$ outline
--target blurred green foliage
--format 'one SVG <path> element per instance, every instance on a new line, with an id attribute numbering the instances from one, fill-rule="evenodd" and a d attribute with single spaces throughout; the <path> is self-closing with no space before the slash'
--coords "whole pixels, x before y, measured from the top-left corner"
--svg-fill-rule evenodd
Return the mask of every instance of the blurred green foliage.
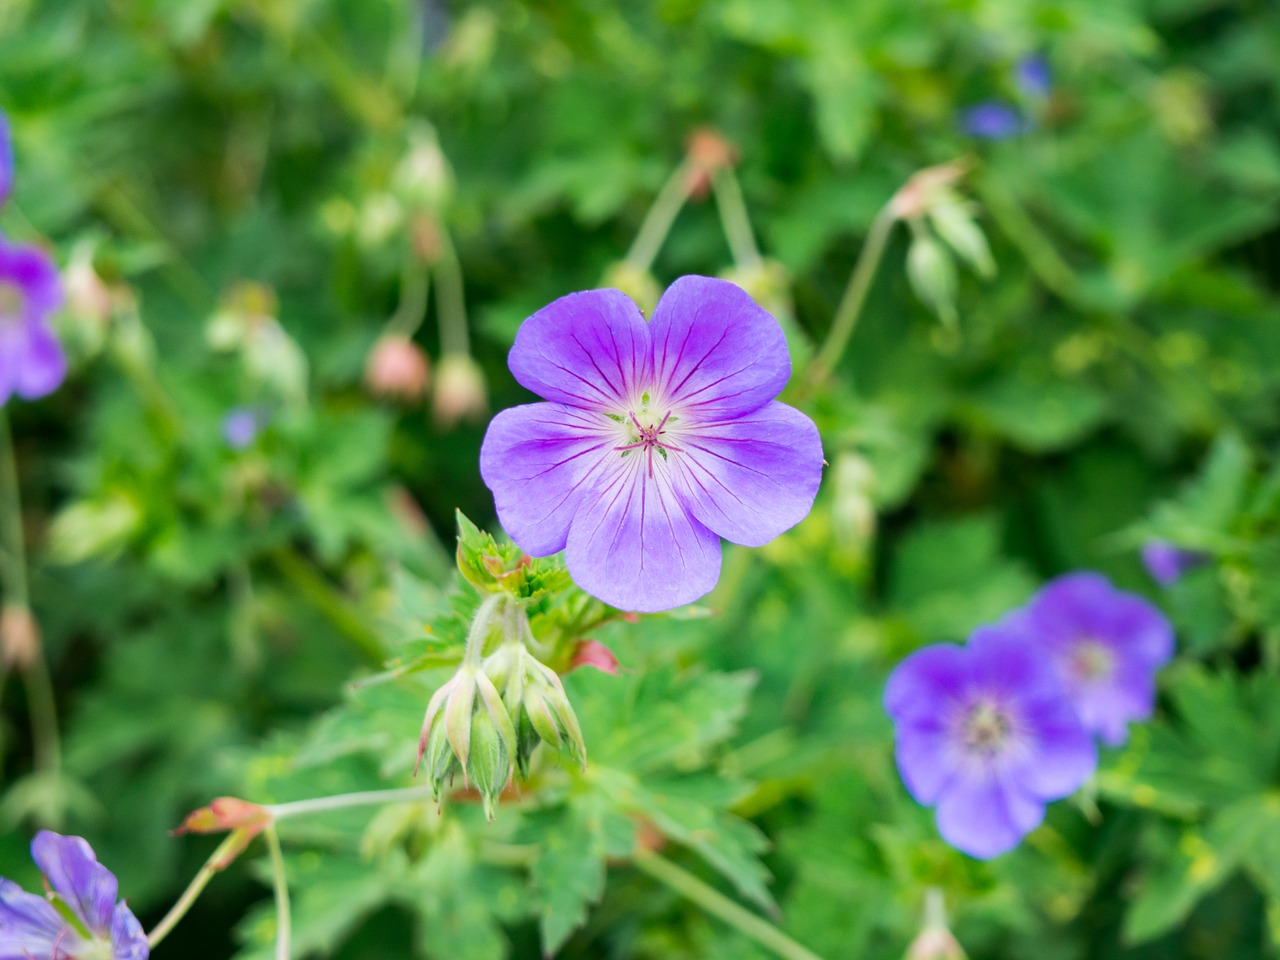
<path id="1" fill-rule="evenodd" d="M 734 259 L 711 201 L 686 206 L 652 268 L 658 280 L 734 269 L 788 323 L 797 368 L 827 336 L 851 267 L 878 213 L 916 169 L 965 158 L 961 185 L 989 241 L 997 275 L 954 272 L 955 324 L 942 324 L 913 291 L 906 229 L 893 231 L 849 349 L 822 391 L 797 397 L 818 419 L 831 468 L 812 517 L 760 552 L 731 549 L 708 615 L 592 623 L 625 667 L 617 677 L 584 668 L 565 678 L 590 752 L 585 773 L 549 762 L 490 825 L 474 803 L 358 809 L 283 823 L 298 957 L 758 957 L 763 949 L 642 869 L 652 850 L 828 958 L 899 957 L 918 930 L 925 888 L 944 889 L 957 936 L 975 958 L 1248 958 L 1280 955 L 1280 19 L 1270 0 L 666 0 L 653 4 L 294 0 L 9 0 L 0 3 L 0 104 L 14 124 L 19 181 L 0 228 L 85 267 L 61 325 L 76 367 L 55 398 L 12 405 L 37 614 L 55 679 L 64 741 L 60 779 L 35 769 L 22 685 L 4 685 L 1 874 L 35 884 L 24 844 L 36 822 L 87 835 L 150 927 L 214 845 L 165 832 L 221 793 L 270 802 L 408 784 L 421 711 L 455 659 L 475 596 L 451 575 L 455 508 L 492 526 L 492 503 L 478 478 L 478 395 L 450 396 L 437 376 L 433 409 L 371 397 L 361 381 L 366 354 L 397 308 L 425 316 L 415 340 L 436 360 L 459 349 L 459 263 L 474 350 L 495 409 L 526 399 L 503 363 L 519 321 L 558 295 L 595 286 L 620 260 L 695 128 L 713 126 L 737 147 L 736 172 L 770 276 Z M 898 781 L 879 695 L 891 666 L 920 644 L 957 639 L 1027 598 L 1043 577 L 1087 566 L 1150 594 L 1135 548 L 1153 536 L 1206 552 L 1211 560 L 1157 598 L 1178 624 L 1181 655 L 1163 680 L 1159 716 L 1105 758 L 1090 797 L 1062 803 L 1016 853 L 980 865 L 947 848 Z M 257 848 L 212 885 L 156 956 L 271 957 L 275 918 Z M 997 143 L 966 136 L 959 111 L 994 97 L 1022 110 L 1027 131 Z M 260 434 L 242 451 L 224 442 L 223 417 L 241 406 L 260 412 Z M 1018 90 L 1014 64 L 1039 52 L 1053 69 L 1046 98 Z M 425 256 L 434 300 L 411 298 Z M 544 626 L 570 614 L 548 601 Z"/>

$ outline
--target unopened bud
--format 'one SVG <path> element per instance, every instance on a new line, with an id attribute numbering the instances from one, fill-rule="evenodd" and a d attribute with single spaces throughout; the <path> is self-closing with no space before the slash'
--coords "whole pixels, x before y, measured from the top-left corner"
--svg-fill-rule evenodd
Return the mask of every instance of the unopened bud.
<path id="1" fill-rule="evenodd" d="M 67 564 L 78 563 L 90 557 L 110 555 L 122 548 L 140 528 L 143 515 L 137 504 L 126 494 L 116 493 L 107 495 L 100 499 L 80 501 L 63 508 L 53 519 L 49 533 L 50 556 L 57 562 Z"/>
<path id="2" fill-rule="evenodd" d="M 949 326 L 954 326 L 957 316 L 955 303 L 957 280 L 955 263 L 940 241 L 921 229 L 915 235 L 907 254 L 907 271 L 908 279 L 916 295 L 928 306 Z"/>
<path id="3" fill-rule="evenodd" d="M 841 453 L 835 460 L 832 479 L 834 493 L 832 522 L 837 542 L 861 555 L 874 534 L 876 519 L 872 497 L 877 479 L 870 463 L 861 455 L 854 453 Z"/>
<path id="4" fill-rule="evenodd" d="M 890 211 L 896 218 L 904 220 L 917 219 L 927 214 L 934 204 L 951 193 L 951 188 L 965 172 L 966 164 L 961 160 L 922 169 L 911 176 L 890 201 Z"/>
<path id="5" fill-rule="evenodd" d="M 619 290 L 635 302 L 646 316 L 651 316 L 661 294 L 661 290 L 656 280 L 650 272 L 639 269 L 624 259 L 611 265 L 606 270 L 601 280 L 601 286 Z"/>
<path id="6" fill-rule="evenodd" d="M 92 246 L 82 241 L 73 251 L 71 259 L 63 274 L 63 287 L 66 299 L 65 330 L 72 341 L 85 356 L 95 355 L 103 346 L 112 312 L 113 297 L 110 290 L 94 268 Z"/>
<path id="7" fill-rule="evenodd" d="M 950 931 L 946 915 L 942 892 L 939 888 L 931 887 L 926 891 L 925 904 L 925 919 L 922 931 L 908 948 L 904 956 L 904 960 L 966 960 L 966 954 Z"/>
<path id="8" fill-rule="evenodd" d="M 576 649 L 571 663 L 570 670 L 586 666 L 594 667 L 604 673 L 611 675 L 617 675 L 619 671 L 619 666 L 617 658 L 607 646 L 594 640 L 587 639 L 580 642 Z"/>
<path id="9" fill-rule="evenodd" d="M 365 368 L 365 382 L 371 392 L 377 396 L 397 399 L 407 402 L 415 402 L 425 395 L 429 380 L 429 361 L 423 350 L 415 343 L 406 337 L 393 334 L 388 334 L 379 338 L 368 355 Z"/>
<path id="10" fill-rule="evenodd" d="M 937 204 L 930 210 L 929 218 L 938 235 L 982 277 L 991 278 L 996 274 L 996 267 L 986 238 L 969 209 L 962 202 L 948 201 Z"/>
<path id="11" fill-rule="evenodd" d="M 440 146 L 435 130 L 429 124 L 421 123 L 409 130 L 408 148 L 395 172 L 394 183 L 396 189 L 410 209 L 424 209 L 438 212 L 449 202 L 453 192 L 453 176 L 447 160 Z"/>
<path id="12" fill-rule="evenodd" d="M 219 797 L 206 806 L 199 808 L 188 815 L 180 826 L 174 830 L 173 834 L 198 833 L 203 834 L 228 831 L 234 829 L 249 829 L 256 833 L 272 821 L 271 813 L 262 805 L 232 797 Z"/>
<path id="13" fill-rule="evenodd" d="M 437 369 L 433 397 L 433 416 L 439 426 L 446 429 L 451 428 L 461 421 L 479 422 L 488 411 L 486 384 L 483 373 L 476 362 L 466 353 L 450 353 L 442 357 Z"/>
<path id="14" fill-rule="evenodd" d="M 712 180 L 717 172 L 735 165 L 739 158 L 736 146 L 712 127 L 701 127 L 694 130 L 686 141 L 686 154 L 690 167 L 688 186 L 690 195 L 697 199 L 705 197 L 711 188 Z"/>
<path id="15" fill-rule="evenodd" d="M 6 604 L 0 612 L 0 661 L 6 666 L 21 670 L 30 665 L 40 653 L 40 635 L 38 626 L 31 612 L 25 605 L 15 604 Z"/>
<path id="16" fill-rule="evenodd" d="M 508 748 L 508 742 L 500 732 L 492 714 L 487 709 L 480 709 L 476 713 L 471 726 L 471 747 L 467 767 L 470 783 L 481 795 L 487 819 L 493 820 L 496 800 L 509 782 L 512 764 L 512 752 Z"/>

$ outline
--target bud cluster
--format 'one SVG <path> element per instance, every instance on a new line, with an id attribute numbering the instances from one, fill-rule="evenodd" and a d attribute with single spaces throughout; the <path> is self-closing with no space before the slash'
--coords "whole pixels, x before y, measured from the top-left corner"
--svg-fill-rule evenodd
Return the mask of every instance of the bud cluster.
<path id="1" fill-rule="evenodd" d="M 585 748 L 579 724 L 558 675 L 538 660 L 530 649 L 537 647 L 527 616 L 516 598 L 504 592 L 486 596 L 472 623 L 462 664 L 452 678 L 436 691 L 427 707 L 419 740 L 418 766 L 424 767 L 434 794 L 439 797 L 444 785 L 460 772 L 466 785 L 479 791 L 488 818 L 492 819 L 498 797 L 507 786 L 515 769 L 527 776 L 532 752 L 543 741 L 578 763 L 585 763 Z"/>

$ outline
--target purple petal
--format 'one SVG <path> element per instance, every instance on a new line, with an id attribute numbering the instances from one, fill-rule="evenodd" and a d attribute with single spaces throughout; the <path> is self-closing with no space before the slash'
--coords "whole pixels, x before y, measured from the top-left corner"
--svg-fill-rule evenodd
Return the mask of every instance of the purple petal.
<path id="1" fill-rule="evenodd" d="M 46 251 L 34 246 L 9 243 L 0 235 L 0 283 L 7 283 L 19 288 L 24 306 L 22 317 L 28 321 L 44 319 L 62 305 L 62 292 L 58 269 L 52 257 Z"/>
<path id="2" fill-rule="evenodd" d="M 69 930 L 68 925 L 45 898 L 25 891 L 10 880 L 0 877 L 0 960 L 26 960 L 30 957 L 43 958 L 52 956 L 54 944 L 60 935 Z"/>
<path id="3" fill-rule="evenodd" d="M 1051 661 L 1021 632 L 1013 628 L 1016 618 L 977 628 L 969 638 L 967 649 L 971 656 L 971 672 L 974 688 L 1004 703 L 1010 704 L 1064 696 L 1064 690 Z"/>
<path id="4" fill-rule="evenodd" d="M 607 603 L 625 610 L 654 613 L 692 602 L 712 590 L 718 578 L 721 561 L 720 538 L 686 513 L 672 490 L 663 465 L 649 478 L 643 457 L 609 458 L 603 480 L 580 504 L 570 526 L 566 554 L 568 569 L 578 586 Z"/>
<path id="5" fill-rule="evenodd" d="M 638 308 L 626 295 L 616 290 L 595 290 L 564 296 L 535 313 L 522 324 L 509 355 L 509 367 L 519 383 L 547 400 L 594 410 L 623 410 L 652 382 L 649 328 Z"/>
<path id="6" fill-rule="evenodd" d="M 895 731 L 895 759 L 903 781 L 914 799 L 922 805 L 932 805 L 938 802 L 940 796 L 957 771 L 954 761 L 956 755 L 950 737 L 941 722 L 915 718 L 898 722 Z"/>
<path id="7" fill-rule="evenodd" d="M 1007 782 L 1015 782 L 1031 796 L 1048 801 L 1069 795 L 1085 783 L 1097 768 L 1097 750 L 1093 740 L 1070 702 L 1064 699 L 1053 699 L 1029 706 L 1022 713 L 1021 720 L 1030 743 L 1027 753 L 1006 772 Z"/>
<path id="8" fill-rule="evenodd" d="M 4 114 L 0 111 L 0 204 L 4 203 L 11 193 L 14 179 L 14 159 L 8 121 Z"/>
<path id="9" fill-rule="evenodd" d="M 671 459 L 677 492 L 695 518 L 717 534 L 733 542 L 754 547 L 765 544 L 809 515 L 821 479 L 823 460 L 821 441 L 816 426 L 805 414 L 785 404 L 770 402 L 760 409 L 736 419 L 687 427 L 679 435 L 678 445 L 683 452 Z"/>
<path id="10" fill-rule="evenodd" d="M 1142 561 L 1149 574 L 1162 586 L 1168 587 L 1179 581 L 1187 571 L 1203 563 L 1209 558 L 1202 552 L 1182 549 L 1167 541 L 1161 540 L 1152 540 L 1143 545 L 1141 552 Z"/>
<path id="11" fill-rule="evenodd" d="M 17 358 L 17 366 L 12 382 L 14 391 L 25 399 L 32 400 L 52 393 L 64 380 L 67 370 L 67 362 L 62 347 L 53 333 L 43 322 L 27 323 L 25 348 L 22 355 Z"/>
<path id="12" fill-rule="evenodd" d="M 611 453 L 617 437 L 603 417 L 556 403 L 539 403 L 506 409 L 493 418 L 485 436 L 480 455 L 480 469 L 483 480 L 493 493 L 500 523 L 515 543 L 532 556 L 546 556 L 565 548 L 571 522 L 584 501 L 602 481 L 605 458 L 622 459 Z"/>
<path id="13" fill-rule="evenodd" d="M 111 929 L 111 939 L 113 960 L 149 960 L 149 947 L 146 936 L 138 920 L 126 904 L 122 901 L 115 907 Z"/>
<path id="14" fill-rule="evenodd" d="M 656 392 L 664 406 L 679 408 L 681 416 L 692 415 L 702 422 L 732 418 L 758 408 L 778 396 L 790 377 L 791 365 L 783 333 L 776 320 L 758 305 L 743 290 L 728 281 L 688 275 L 671 284 L 658 303 L 651 324 Z"/>
<path id="15" fill-rule="evenodd" d="M 921 716 L 930 718 L 941 715 L 965 693 L 969 686 L 969 669 L 965 650 L 953 644 L 938 644 L 916 651 L 901 662 L 894 670 L 887 681 L 884 696 L 884 706 L 887 713 L 896 720 Z"/>
<path id="16" fill-rule="evenodd" d="M 1043 820 L 1044 805 L 1018 790 L 1009 788 L 994 778 L 967 782 L 956 778 L 939 800 L 936 816 L 939 833 L 950 845 L 976 858 L 989 859 L 1012 849 Z"/>
<path id="17" fill-rule="evenodd" d="M 98 863 L 90 845 L 83 838 L 63 836 L 49 831 L 40 831 L 31 844 L 32 856 L 51 887 L 84 922 L 87 928 L 94 934 L 103 934 L 110 930 L 118 889 L 116 878 L 107 868 Z"/>

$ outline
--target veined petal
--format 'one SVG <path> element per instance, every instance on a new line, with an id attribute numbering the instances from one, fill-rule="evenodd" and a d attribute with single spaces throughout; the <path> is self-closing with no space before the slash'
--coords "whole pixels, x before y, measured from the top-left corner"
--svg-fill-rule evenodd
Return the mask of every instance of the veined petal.
<path id="1" fill-rule="evenodd" d="M 90 845 L 82 838 L 40 831 L 31 843 L 32 856 L 51 887 L 83 921 L 91 933 L 102 934 L 110 929 L 118 891 L 117 879 L 109 870 L 98 862 Z"/>
<path id="2" fill-rule="evenodd" d="M 647 387 L 651 379 L 651 350 L 649 329 L 638 307 L 621 291 L 605 289 L 571 294 L 556 300 L 523 322 L 509 355 L 509 367 L 519 383 L 547 400 L 594 410 L 624 408 L 630 397 Z"/>
<path id="3" fill-rule="evenodd" d="M 994 778 L 965 782 L 958 778 L 949 785 L 939 800 L 936 817 L 940 834 L 950 845 L 976 858 L 989 859 L 1014 848 L 1026 834 L 1040 824 L 1044 815 L 1044 805 Z"/>
<path id="4" fill-rule="evenodd" d="M 0 960 L 25 960 L 29 957 L 48 957 L 52 955 L 53 945 L 60 934 L 69 930 L 68 925 L 45 898 L 22 890 L 17 884 L 4 878 L 0 878 Z"/>
<path id="5" fill-rule="evenodd" d="M 1009 780 L 1015 781 L 1031 795 L 1047 801 L 1064 797 L 1078 789 L 1093 773 L 1097 766 L 1097 748 L 1068 700 L 1064 700 L 1042 702 L 1028 709 L 1022 720 L 1029 727 L 1026 734 L 1032 742 L 1030 749 L 1006 775 Z"/>
<path id="6" fill-rule="evenodd" d="M 965 649 L 953 644 L 936 644 L 916 651 L 903 660 L 893 671 L 885 685 L 884 706 L 887 713 L 896 720 L 937 717 L 944 714 L 953 703 L 965 694 L 970 685 L 969 670 Z"/>
<path id="7" fill-rule="evenodd" d="M 945 787 L 956 773 L 951 739 L 941 723 L 936 720 L 918 719 L 900 722 L 895 733 L 895 759 L 904 783 L 914 799 L 922 805 L 931 805 L 937 802 Z"/>
<path id="8" fill-rule="evenodd" d="M 25 399 L 32 400 L 53 392 L 62 382 L 66 374 L 67 364 L 64 351 L 53 333 L 42 321 L 26 324 L 26 338 L 22 355 L 18 358 L 14 378 L 14 390 Z"/>
<path id="9" fill-rule="evenodd" d="M 113 960 L 149 960 L 149 947 L 147 938 L 138 920 L 126 904 L 122 901 L 115 908 L 111 930 L 111 940 Z"/>
<path id="10" fill-rule="evenodd" d="M 609 604 L 629 611 L 652 612 L 669 609 L 698 599 L 714 588 L 721 567 L 720 538 L 687 513 L 676 497 L 664 469 L 659 468 L 652 477 L 647 475 L 644 457 L 612 458 L 603 483 L 581 502 L 570 528 L 566 556 L 569 573 L 581 588 Z"/>
<path id="11" fill-rule="evenodd" d="M 769 402 L 757 410 L 732 420 L 687 426 L 679 436 L 680 454 L 672 458 L 672 471 L 677 493 L 695 517 L 715 533 L 735 543 L 753 547 L 762 546 L 803 519 L 810 511 L 821 480 L 823 458 L 820 436 L 812 420 L 798 410 L 779 402 Z"/>
<path id="12" fill-rule="evenodd" d="M 480 467 L 483 480 L 493 493 L 498 516 L 505 531 L 521 549 L 534 556 L 546 556 L 565 548 L 572 519 L 587 497 L 601 484 L 605 458 L 617 460 L 619 456 L 611 450 L 617 438 L 598 423 L 603 417 L 557 403 L 538 403 L 506 409 L 493 419 L 485 435 L 480 456 Z"/>
<path id="13" fill-rule="evenodd" d="M 675 281 L 665 292 L 655 310 L 650 327 L 652 338 L 655 387 L 663 403 L 706 420 L 734 417 L 762 406 L 780 393 L 790 377 L 791 364 L 784 336 L 776 320 L 744 291 L 728 281 L 688 275 Z"/>

